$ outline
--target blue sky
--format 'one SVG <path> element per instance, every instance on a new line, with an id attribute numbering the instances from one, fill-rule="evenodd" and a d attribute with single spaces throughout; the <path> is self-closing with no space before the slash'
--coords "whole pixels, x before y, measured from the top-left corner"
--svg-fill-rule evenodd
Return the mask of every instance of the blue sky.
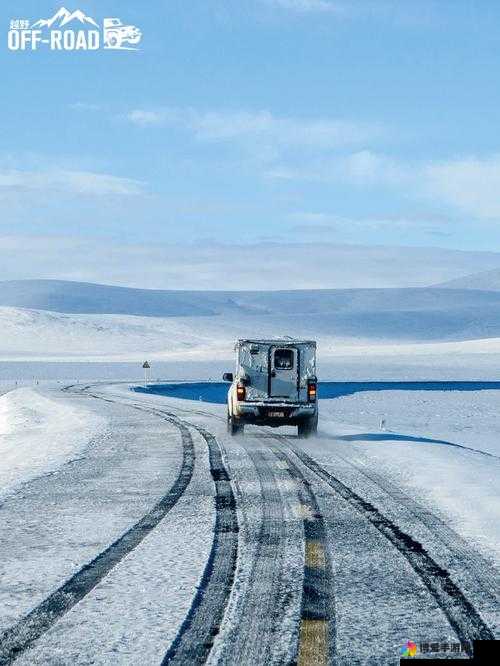
<path id="1" fill-rule="evenodd" d="M 3 45 L 0 49 L 2 80 L 0 167 L 0 237 L 38 240 L 44 252 L 58 252 L 68 238 L 108 245 L 126 244 L 147 256 L 146 247 L 157 244 L 296 243 L 433 246 L 459 249 L 497 250 L 500 238 L 500 85 L 500 4 L 492 1 L 318 0 L 160 0 L 147 6 L 134 0 L 64 2 L 69 10 L 81 9 L 100 23 L 105 16 L 117 16 L 143 30 L 141 51 L 57 52 L 9 52 L 5 43 L 10 20 L 49 18 L 62 6 L 58 3 L 20 0 L 2 3 Z"/>

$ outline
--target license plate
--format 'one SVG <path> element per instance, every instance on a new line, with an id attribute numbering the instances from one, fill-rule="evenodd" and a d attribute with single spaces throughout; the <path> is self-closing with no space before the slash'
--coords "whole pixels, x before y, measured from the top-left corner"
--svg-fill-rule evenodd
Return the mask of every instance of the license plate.
<path id="1" fill-rule="evenodd" d="M 274 418 L 284 418 L 285 414 L 284 411 L 269 411 L 268 414 L 269 417 Z"/>

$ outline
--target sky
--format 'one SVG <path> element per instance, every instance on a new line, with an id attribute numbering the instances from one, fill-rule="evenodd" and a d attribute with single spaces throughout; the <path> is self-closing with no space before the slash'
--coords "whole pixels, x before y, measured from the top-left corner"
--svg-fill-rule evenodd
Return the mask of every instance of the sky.
<path id="1" fill-rule="evenodd" d="M 188 257 L 212 247 L 215 262 L 219 245 L 254 247 L 256 265 L 262 244 L 273 244 L 277 251 L 289 245 L 335 247 L 341 245 L 442 247 L 447 249 L 497 251 L 500 246 L 500 4 L 489 0 L 338 0 L 159 0 L 146 6 L 136 0 L 65 1 L 68 11 L 81 10 L 100 25 L 106 16 L 140 28 L 143 36 L 138 50 L 53 52 L 46 48 L 22 52 L 6 48 L 11 19 L 49 19 L 63 4 L 39 0 L 2 2 L 0 140 L 0 279 L 46 277 L 96 280 L 103 274 L 89 257 L 111 255 L 119 264 L 122 284 L 129 264 L 132 284 L 172 288 L 172 273 L 148 278 L 148 262 L 159 247 L 178 248 L 185 272 L 199 269 Z M 71 270 L 58 266 L 61 255 L 78 245 L 86 249 L 76 254 Z"/>

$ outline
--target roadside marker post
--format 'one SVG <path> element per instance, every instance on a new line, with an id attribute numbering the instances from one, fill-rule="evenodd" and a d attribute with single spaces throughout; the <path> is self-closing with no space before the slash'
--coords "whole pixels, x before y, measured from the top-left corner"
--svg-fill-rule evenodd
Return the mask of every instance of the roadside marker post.
<path id="1" fill-rule="evenodd" d="M 151 374 L 151 367 L 148 361 L 145 361 L 142 366 L 144 370 L 144 388 L 147 388 L 148 382 L 149 380 L 150 382 Z"/>

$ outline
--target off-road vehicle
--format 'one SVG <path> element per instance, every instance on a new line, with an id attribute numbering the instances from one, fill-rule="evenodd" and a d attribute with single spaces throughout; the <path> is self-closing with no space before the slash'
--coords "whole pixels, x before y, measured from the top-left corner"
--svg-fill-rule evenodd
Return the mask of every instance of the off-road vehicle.
<path id="1" fill-rule="evenodd" d="M 236 342 L 237 361 L 235 374 L 226 372 L 222 379 L 231 383 L 228 393 L 228 430 L 233 436 L 242 433 L 246 424 L 265 425 L 275 427 L 285 425 L 297 426 L 299 437 L 307 437 L 316 433 L 318 422 L 318 411 L 316 365 L 316 341 L 285 339 L 241 339 Z"/>

